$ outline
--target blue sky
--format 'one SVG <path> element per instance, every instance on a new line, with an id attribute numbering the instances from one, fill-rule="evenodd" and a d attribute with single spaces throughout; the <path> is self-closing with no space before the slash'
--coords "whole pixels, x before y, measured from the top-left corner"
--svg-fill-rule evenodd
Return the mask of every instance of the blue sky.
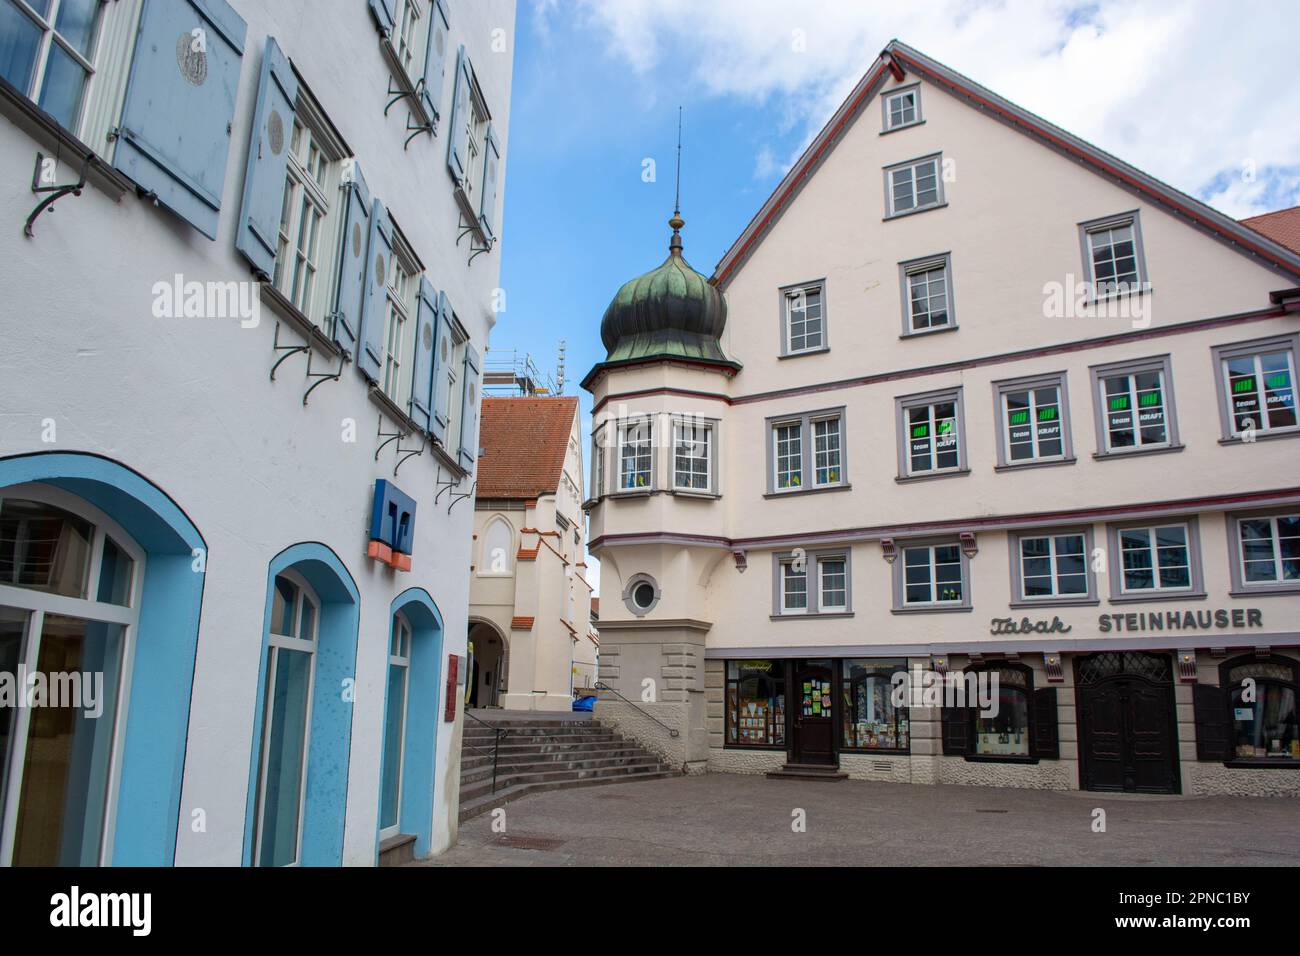
<path id="1" fill-rule="evenodd" d="M 586 432 L 591 398 L 577 383 L 604 355 L 598 328 L 605 308 L 623 281 L 657 266 L 666 255 L 673 200 L 677 107 L 684 107 L 682 173 L 685 256 L 706 276 L 886 42 L 895 36 L 1033 111 L 1235 217 L 1300 204 L 1300 96 L 1290 44 L 1300 28 L 1300 4 L 1279 0 L 1227 4 L 1213 0 L 1133 0 L 1080 3 L 1067 0 L 943 0 L 913 5 L 842 0 L 518 0 L 500 280 L 508 298 L 491 337 L 492 349 L 530 352 L 541 370 L 553 373 L 558 340 L 567 340 L 567 394 L 581 396 Z M 654 181 L 643 178 L 646 160 L 654 161 Z"/>

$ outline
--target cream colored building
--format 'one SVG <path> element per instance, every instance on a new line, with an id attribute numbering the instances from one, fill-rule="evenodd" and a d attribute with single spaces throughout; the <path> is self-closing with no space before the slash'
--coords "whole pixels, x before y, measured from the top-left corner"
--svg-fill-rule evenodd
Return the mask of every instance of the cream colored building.
<path id="1" fill-rule="evenodd" d="M 470 593 L 470 641 L 473 646 L 470 706 L 525 710 L 571 710 L 575 687 L 590 687 L 595 680 L 598 640 L 590 624 L 591 588 L 586 581 L 583 470 L 578 400 L 570 397 L 490 397 L 483 400 L 480 434 L 481 453 L 476 490 L 473 563 Z"/>
<path id="2" fill-rule="evenodd" d="M 883 780 L 1155 792 L 1300 794 L 1300 748 L 1294 703 L 1300 688 L 1300 466 L 1295 387 L 1300 320 L 1300 256 L 1019 108 L 897 41 L 889 45 L 706 280 L 682 259 L 679 216 L 664 266 L 623 286 L 601 323 L 608 356 L 583 381 L 594 397 L 590 535 L 603 578 L 601 677 L 639 707 L 606 694 L 596 712 L 690 771 L 838 773 Z M 997 715 L 891 698 L 896 673 L 998 677 Z"/>

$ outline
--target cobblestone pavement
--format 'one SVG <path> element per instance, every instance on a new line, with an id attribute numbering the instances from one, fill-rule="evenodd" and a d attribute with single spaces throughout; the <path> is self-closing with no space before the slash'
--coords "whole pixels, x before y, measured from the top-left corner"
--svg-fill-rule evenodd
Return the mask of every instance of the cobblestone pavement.
<path id="1" fill-rule="evenodd" d="M 478 817 L 461 826 L 458 845 L 436 858 L 415 865 L 453 866 L 824 865 L 1300 865 L 1300 800 L 1280 798 L 1152 796 L 954 786 L 928 786 L 851 781 L 833 783 L 792 781 L 726 773 L 543 793 L 505 806 L 505 833 L 493 833 L 491 814 Z M 1092 830 L 1096 807 L 1106 811 L 1104 834 Z M 792 832 L 795 809 L 805 812 L 806 832 Z"/>

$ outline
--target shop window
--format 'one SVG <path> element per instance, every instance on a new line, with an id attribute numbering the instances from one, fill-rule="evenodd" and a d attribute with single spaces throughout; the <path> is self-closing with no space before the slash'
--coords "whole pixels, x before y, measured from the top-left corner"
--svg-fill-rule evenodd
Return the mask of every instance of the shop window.
<path id="1" fill-rule="evenodd" d="M 940 154 L 917 160 L 911 161 L 885 169 L 885 180 L 887 219 L 940 206 L 945 204 L 941 172 L 942 160 Z"/>
<path id="2" fill-rule="evenodd" d="M 381 777 L 380 832 L 381 839 L 396 835 L 400 831 L 402 783 L 405 748 L 406 720 L 411 654 L 412 627 L 401 612 L 393 615 L 389 648 Z"/>
<path id="3" fill-rule="evenodd" d="M 784 748 L 786 715 L 786 662 L 779 660 L 727 661 L 726 698 L 726 744 L 732 747 Z"/>
<path id="4" fill-rule="evenodd" d="M 896 419 L 898 434 L 898 480 L 918 479 L 968 473 L 964 439 L 964 413 L 961 388 L 896 398 Z"/>
<path id="5" fill-rule="evenodd" d="M 1092 367 L 1091 371 L 1097 432 L 1098 458 L 1150 451 L 1180 449 L 1174 405 L 1169 357 Z"/>
<path id="6" fill-rule="evenodd" d="M 1200 682 L 1193 688 L 1198 760 L 1224 761 L 1228 766 L 1257 767 L 1300 767 L 1300 726 L 1297 722 L 1297 698 L 1300 694 L 1300 664 L 1291 658 L 1277 655 L 1246 655 L 1228 660 L 1219 667 L 1220 687 Z"/>
<path id="7" fill-rule="evenodd" d="M 1064 372 L 1051 375 L 993 383 L 999 424 L 998 443 L 998 469 L 1029 465 L 1074 462 Z"/>
<path id="8" fill-rule="evenodd" d="M 841 749 L 905 753 L 910 749 L 909 712 L 907 705 L 896 706 L 893 697 L 893 675 L 907 670 L 907 660 L 878 660 L 846 659 L 841 661 L 842 710 Z"/>
<path id="9" fill-rule="evenodd" d="M 1300 590 L 1300 512 L 1258 513 L 1230 515 L 1228 519 L 1234 594 L 1276 593 Z"/>
<path id="10" fill-rule="evenodd" d="M 845 457 L 845 423 L 843 407 L 806 413 L 796 416 L 767 419 L 768 447 L 768 495 L 776 495 L 848 488 Z"/>
<path id="11" fill-rule="evenodd" d="M 1300 335 L 1291 335 L 1228 346 L 1217 347 L 1213 350 L 1224 441 L 1251 441 L 1261 438 L 1300 433 L 1297 417 L 1296 382 L 1296 357 Z"/>
<path id="12" fill-rule="evenodd" d="M 894 611 L 919 611 L 968 610 L 970 606 L 968 559 L 957 542 L 937 542 L 902 546 L 900 559 L 893 561 Z"/>
<path id="13" fill-rule="evenodd" d="M 1056 687 L 1035 689 L 1033 671 L 1022 663 L 975 664 L 956 677 L 965 684 L 965 706 L 943 706 L 942 719 L 943 752 L 947 755 L 962 755 L 968 759 L 997 762 L 1035 762 L 1040 758 L 1059 759 L 1059 743 Z M 993 705 L 985 710 L 977 700 L 981 693 Z"/>
<path id="14" fill-rule="evenodd" d="M 804 353 L 824 351 L 827 347 L 825 316 L 825 292 L 824 281 L 782 289 L 782 357 Z"/>
<path id="15" fill-rule="evenodd" d="M 1092 567 L 1092 528 L 1031 531 L 1011 534 L 1013 593 L 1012 606 L 1053 603 L 1066 604 L 1097 603 L 1095 579 Z"/>

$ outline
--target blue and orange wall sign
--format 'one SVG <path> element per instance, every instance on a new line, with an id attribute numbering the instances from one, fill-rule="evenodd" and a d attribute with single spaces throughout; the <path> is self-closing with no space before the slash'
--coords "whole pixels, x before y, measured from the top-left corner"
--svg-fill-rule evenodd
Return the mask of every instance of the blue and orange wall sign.
<path id="1" fill-rule="evenodd" d="M 408 572 L 411 568 L 416 501 L 389 481 L 379 478 L 375 483 L 367 556 L 382 562 L 397 570 Z"/>

